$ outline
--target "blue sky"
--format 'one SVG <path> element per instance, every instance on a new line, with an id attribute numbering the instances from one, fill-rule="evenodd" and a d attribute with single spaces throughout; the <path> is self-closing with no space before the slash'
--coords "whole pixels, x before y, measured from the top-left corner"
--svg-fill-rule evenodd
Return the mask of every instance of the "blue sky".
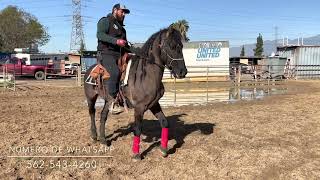
<path id="1" fill-rule="evenodd" d="M 288 1 L 270 0 L 266 1 L 248 0 L 225 0 L 221 1 L 205 0 L 201 1 L 197 0 L 141 0 L 137 1 L 91 0 L 82 0 L 82 12 L 84 24 L 85 43 L 88 50 L 96 50 L 96 24 L 99 19 L 109 13 L 113 5 L 119 2 L 124 4 L 131 10 L 131 14 L 127 15 L 125 21 L 127 32 L 128 40 L 132 42 L 143 42 L 147 40 L 150 35 L 162 28 L 166 27 L 177 20 L 186 19 L 190 25 L 190 29 L 188 35 L 191 41 L 212 40 L 228 40 L 231 46 L 239 46 L 243 44 L 252 43 L 256 43 L 256 38 L 260 32 L 265 40 L 275 40 L 275 27 L 278 27 L 278 38 L 287 37 L 291 39 L 302 37 L 308 37 L 320 34 L 320 25 L 319 0 L 307 0 L 303 1 L 293 0 Z M 65 52 L 69 51 L 70 47 L 72 20 L 72 0 L 0 0 L 0 10 L 10 5 L 15 5 L 36 16 L 41 23 L 48 28 L 51 39 L 49 43 L 40 49 L 45 52 L 57 52 L 61 51 Z"/>

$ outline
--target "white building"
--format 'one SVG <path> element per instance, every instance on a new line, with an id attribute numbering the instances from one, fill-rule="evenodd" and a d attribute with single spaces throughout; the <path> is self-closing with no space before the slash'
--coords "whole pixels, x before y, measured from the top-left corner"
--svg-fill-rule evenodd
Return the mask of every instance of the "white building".
<path id="1" fill-rule="evenodd" d="M 197 77 L 216 76 L 225 76 L 229 75 L 229 41 L 196 41 L 194 42 L 188 42 L 183 44 L 183 52 L 185 63 L 187 67 L 188 71 L 187 77 Z M 170 74 L 168 70 L 166 70 L 164 77 L 170 77 Z"/>

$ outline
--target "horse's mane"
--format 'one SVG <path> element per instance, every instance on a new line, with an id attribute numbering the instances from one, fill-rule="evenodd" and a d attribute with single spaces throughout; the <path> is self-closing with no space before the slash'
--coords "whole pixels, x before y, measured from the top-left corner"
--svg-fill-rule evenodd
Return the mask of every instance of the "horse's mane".
<path id="1" fill-rule="evenodd" d="M 141 50 L 143 52 L 140 52 L 144 54 L 142 55 L 148 55 L 148 51 L 149 51 L 155 40 L 161 33 L 167 30 L 168 29 L 162 29 L 160 30 L 149 37 L 149 38 L 142 47 Z"/>
<path id="2" fill-rule="evenodd" d="M 150 36 L 149 38 L 144 44 L 141 48 L 136 48 L 136 52 L 135 53 L 139 56 L 143 58 L 145 60 L 150 63 L 154 63 L 154 59 L 153 57 L 149 57 L 149 51 L 152 47 L 154 42 L 158 36 L 162 34 L 164 32 L 168 30 L 168 28 L 164 28 L 166 29 L 162 29 L 155 33 Z"/>
<path id="3" fill-rule="evenodd" d="M 138 56 L 135 56 L 131 59 L 133 59 L 132 67 L 132 71 L 136 72 L 138 72 L 142 74 L 138 76 L 142 79 L 146 76 L 146 65 L 149 64 L 154 64 L 155 62 L 155 57 L 153 57 L 153 55 L 150 56 L 149 52 L 152 47 L 154 42 L 158 36 L 159 36 L 164 32 L 168 30 L 168 28 L 164 28 L 166 29 L 162 29 L 155 33 L 151 35 L 141 48 L 137 47 L 132 48 L 133 52 Z M 134 82 L 135 81 L 136 81 L 137 76 L 136 74 Z"/>

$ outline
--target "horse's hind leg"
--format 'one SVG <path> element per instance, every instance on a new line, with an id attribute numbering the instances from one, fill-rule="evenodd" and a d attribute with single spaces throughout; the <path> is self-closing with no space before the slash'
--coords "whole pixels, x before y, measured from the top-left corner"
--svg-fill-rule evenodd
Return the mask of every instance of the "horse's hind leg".
<path id="1" fill-rule="evenodd" d="M 97 95 L 96 95 L 91 98 L 87 98 L 88 105 L 89 109 L 89 112 L 91 120 L 91 129 L 90 127 L 91 133 L 91 138 L 96 141 L 97 139 L 97 134 L 95 120 L 95 114 L 96 110 L 95 107 L 95 103 L 97 99 Z"/>
<path id="2" fill-rule="evenodd" d="M 154 106 L 150 108 L 151 111 L 159 121 L 162 128 L 161 137 L 161 144 L 160 149 L 163 156 L 166 157 L 167 155 L 168 135 L 169 137 L 169 125 L 168 121 L 163 113 L 160 105 L 159 102 L 154 105 Z"/>
<path id="3" fill-rule="evenodd" d="M 100 124 L 100 133 L 99 138 L 98 140 L 103 144 L 107 144 L 105 133 L 105 126 L 107 118 L 109 111 L 109 106 L 107 101 L 106 101 L 103 108 L 101 113 Z"/>

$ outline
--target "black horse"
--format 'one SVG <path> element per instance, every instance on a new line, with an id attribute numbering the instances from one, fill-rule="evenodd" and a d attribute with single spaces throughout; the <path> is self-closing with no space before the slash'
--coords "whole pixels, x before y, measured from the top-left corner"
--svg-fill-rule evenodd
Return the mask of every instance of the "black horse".
<path id="1" fill-rule="evenodd" d="M 160 122 L 162 128 L 161 141 L 161 146 L 160 148 L 163 156 L 167 156 L 168 132 L 169 124 L 159 104 L 159 100 L 163 95 L 165 90 L 162 81 L 165 67 L 167 67 L 176 78 L 184 78 L 187 73 L 182 51 L 183 46 L 181 34 L 172 27 L 168 27 L 159 31 L 151 36 L 137 54 L 138 55 L 133 57 L 129 74 L 128 84 L 124 87 L 122 91 L 131 107 L 134 108 L 134 119 L 135 121 L 133 129 L 134 137 L 132 150 L 134 155 L 134 159 L 142 159 L 139 150 L 140 137 L 142 129 L 142 124 L 143 116 L 145 111 L 150 110 Z M 105 125 L 111 102 L 111 97 L 108 96 L 108 88 L 104 86 L 103 91 L 97 91 L 95 86 L 90 84 L 85 83 L 84 88 L 88 104 L 90 117 L 91 117 L 91 136 L 93 140 L 98 140 L 102 143 L 106 143 L 105 130 Z M 101 113 L 100 126 L 100 133 L 98 139 L 97 136 L 95 121 L 95 105 L 98 95 L 99 95 L 105 99 L 105 103 Z M 94 66 L 93 66 L 87 70 L 84 80 L 86 79 Z"/>

